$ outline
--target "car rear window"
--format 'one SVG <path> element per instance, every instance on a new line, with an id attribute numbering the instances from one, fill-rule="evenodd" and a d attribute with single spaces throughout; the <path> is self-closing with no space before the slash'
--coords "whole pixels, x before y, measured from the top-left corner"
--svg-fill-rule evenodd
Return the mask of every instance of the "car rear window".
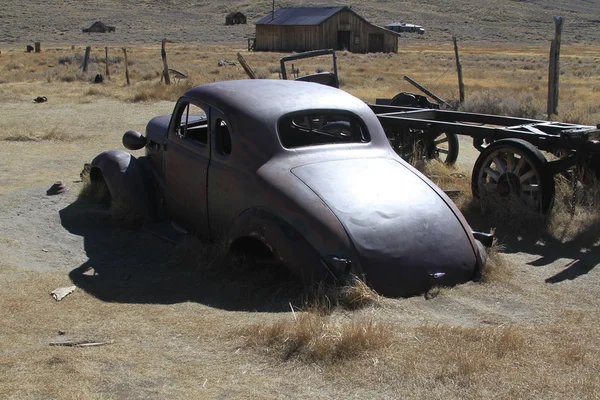
<path id="1" fill-rule="evenodd" d="M 352 115 L 329 113 L 303 113 L 281 118 L 278 125 L 278 132 L 282 145 L 286 148 L 292 148 L 330 144 L 351 143 L 365 143 L 371 141 L 368 133 L 358 117 Z"/>

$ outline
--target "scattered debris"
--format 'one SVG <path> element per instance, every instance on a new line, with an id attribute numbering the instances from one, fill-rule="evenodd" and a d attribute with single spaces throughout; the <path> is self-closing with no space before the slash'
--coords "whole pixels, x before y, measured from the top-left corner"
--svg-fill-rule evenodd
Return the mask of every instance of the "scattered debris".
<path id="1" fill-rule="evenodd" d="M 45 96 L 40 96 L 36 97 L 36 98 L 32 100 L 37 103 L 43 103 L 48 101 L 47 97 Z"/>
<path id="2" fill-rule="evenodd" d="M 226 60 L 220 60 L 218 63 L 218 65 L 219 67 L 224 66 L 234 66 L 238 64 L 237 62 Z"/>
<path id="3" fill-rule="evenodd" d="M 94 83 L 102 83 L 104 79 L 102 74 L 96 74 L 95 78 L 94 79 Z"/>
<path id="4" fill-rule="evenodd" d="M 188 79 L 188 77 L 186 74 L 176 70 L 169 68 L 168 70 L 169 72 L 172 76 L 175 81 L 176 84 L 179 84 L 179 81 L 183 79 Z"/>
<path id="5" fill-rule="evenodd" d="M 65 297 L 76 290 L 76 286 L 71 286 L 69 287 L 63 287 L 55 289 L 54 291 L 50 293 L 53 298 L 57 301 L 60 301 Z"/>
<path id="6" fill-rule="evenodd" d="M 27 45 L 26 48 L 26 52 L 29 53 L 33 52 L 34 51 L 34 47 L 30 45 Z"/>
<path id="7" fill-rule="evenodd" d="M 63 193 L 69 190 L 66 185 L 64 185 L 61 181 L 57 181 L 46 191 L 47 195 L 54 195 Z"/>
<path id="8" fill-rule="evenodd" d="M 82 340 L 63 340 L 59 341 L 50 342 L 49 345 L 52 346 L 77 347 L 89 347 L 100 346 L 114 343 L 114 341 L 106 341 L 98 342 L 100 341 Z"/>

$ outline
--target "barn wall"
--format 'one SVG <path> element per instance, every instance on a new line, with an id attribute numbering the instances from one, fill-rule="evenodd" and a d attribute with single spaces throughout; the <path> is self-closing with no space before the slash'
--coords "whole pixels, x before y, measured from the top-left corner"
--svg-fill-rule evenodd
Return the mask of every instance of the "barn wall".
<path id="1" fill-rule="evenodd" d="M 369 35 L 374 34 L 383 34 L 383 52 L 397 52 L 398 48 L 398 38 L 396 34 L 387 31 L 371 24 L 367 22 L 352 11 L 343 11 L 336 14 L 323 23 L 323 42 L 326 48 L 331 48 L 338 49 L 338 45 L 337 41 L 338 35 L 338 31 L 347 31 L 351 32 L 351 41 L 350 46 L 347 50 L 357 53 L 366 53 L 372 51 L 369 47 Z"/>
<path id="2" fill-rule="evenodd" d="M 319 49 L 324 47 L 320 40 L 321 36 L 321 26 L 286 26 L 264 25 L 256 25 L 256 32 L 255 50 L 258 51 L 298 52 Z"/>
<path id="3" fill-rule="evenodd" d="M 394 33 L 370 24 L 352 11 L 340 11 L 318 26 L 298 26 L 256 25 L 256 34 L 255 50 L 262 51 L 298 52 L 328 48 L 339 49 L 338 42 L 338 31 L 350 32 L 350 42 L 347 50 L 356 53 L 365 53 L 377 51 L 398 52 L 398 36 Z M 372 49 L 373 38 L 370 42 L 370 35 L 380 35 L 381 41 L 375 40 L 381 44 L 381 48 Z"/>

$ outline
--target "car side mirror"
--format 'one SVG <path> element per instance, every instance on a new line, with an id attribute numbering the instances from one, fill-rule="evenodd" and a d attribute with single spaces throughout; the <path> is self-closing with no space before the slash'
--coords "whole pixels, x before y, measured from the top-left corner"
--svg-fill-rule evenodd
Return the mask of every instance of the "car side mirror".
<path id="1" fill-rule="evenodd" d="M 142 134 L 134 130 L 130 130 L 125 133 L 123 137 L 122 142 L 125 148 L 129 150 L 138 150 L 143 148 L 146 144 L 147 140 Z"/>

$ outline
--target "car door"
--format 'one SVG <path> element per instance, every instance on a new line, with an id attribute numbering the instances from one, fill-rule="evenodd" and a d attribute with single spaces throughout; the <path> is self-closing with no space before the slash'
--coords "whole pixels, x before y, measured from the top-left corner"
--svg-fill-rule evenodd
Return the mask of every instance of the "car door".
<path id="1" fill-rule="evenodd" d="M 212 237 L 219 237 L 226 233 L 237 216 L 244 209 L 245 199 L 253 196 L 252 185 L 253 178 L 245 168 L 240 169 L 238 163 L 248 153 L 239 148 L 238 137 L 233 130 L 229 119 L 219 110 L 211 108 L 210 117 L 211 157 L 208 200 L 209 222 Z"/>
<path id="2" fill-rule="evenodd" d="M 207 180 L 210 157 L 210 138 L 208 134 L 208 124 L 209 106 L 184 98 L 177 102 L 168 131 L 166 155 L 164 162 L 165 180 L 166 185 L 165 208 L 169 217 L 190 232 L 203 237 L 209 237 L 207 210 Z"/>

